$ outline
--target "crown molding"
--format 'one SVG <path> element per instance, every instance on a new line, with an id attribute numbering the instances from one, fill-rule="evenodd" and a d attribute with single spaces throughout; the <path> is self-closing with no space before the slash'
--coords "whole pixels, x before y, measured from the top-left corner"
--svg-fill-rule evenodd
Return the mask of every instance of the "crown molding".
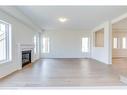
<path id="1" fill-rule="evenodd" d="M 39 32 L 43 32 L 41 31 L 44 30 L 37 25 L 31 20 L 26 16 L 19 11 L 16 7 L 4 6 L 6 7 L 0 7 L 0 10 L 6 14 L 14 18 L 22 23 L 30 28 L 35 29 L 33 30 L 38 30 Z"/>

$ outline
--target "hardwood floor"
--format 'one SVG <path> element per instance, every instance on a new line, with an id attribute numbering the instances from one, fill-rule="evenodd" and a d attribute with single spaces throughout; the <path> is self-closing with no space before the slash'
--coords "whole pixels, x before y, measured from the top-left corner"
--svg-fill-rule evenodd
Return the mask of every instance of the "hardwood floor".
<path id="1" fill-rule="evenodd" d="M 95 86 L 125 86 L 125 84 L 121 83 L 119 79 L 119 74 L 124 71 L 124 72 L 126 71 L 127 73 L 127 65 L 122 66 L 117 64 L 109 65 L 104 64 L 95 60 L 89 59 L 42 59 L 31 65 L 28 65 L 21 70 L 14 73 L 4 78 L 0 79 L 0 87 L 76 87 Z"/>
<path id="2" fill-rule="evenodd" d="M 117 73 L 121 74 L 125 74 L 123 73 L 127 74 L 127 58 L 123 58 L 121 57 L 119 58 L 113 58 L 112 63 L 113 63 L 112 67 L 113 66 L 116 71 L 117 69 Z"/>

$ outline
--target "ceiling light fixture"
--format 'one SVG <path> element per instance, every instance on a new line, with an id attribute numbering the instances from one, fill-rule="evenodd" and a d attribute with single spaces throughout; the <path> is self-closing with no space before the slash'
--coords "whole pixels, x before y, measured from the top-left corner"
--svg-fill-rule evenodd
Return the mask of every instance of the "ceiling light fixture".
<path id="1" fill-rule="evenodd" d="M 66 22 L 67 20 L 67 18 L 61 17 L 58 19 L 60 22 Z"/>

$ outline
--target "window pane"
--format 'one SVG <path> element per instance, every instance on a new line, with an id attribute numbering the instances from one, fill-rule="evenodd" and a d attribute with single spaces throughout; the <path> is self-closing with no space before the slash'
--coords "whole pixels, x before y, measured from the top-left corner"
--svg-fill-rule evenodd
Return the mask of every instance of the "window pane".
<path id="1" fill-rule="evenodd" d="M 113 38 L 113 48 L 118 48 L 118 38 Z"/>
<path id="2" fill-rule="evenodd" d="M 126 37 L 123 37 L 122 40 L 122 48 L 126 48 Z"/>
<path id="3" fill-rule="evenodd" d="M 5 24 L 2 24 L 1 22 L 0 27 L 0 31 L 5 32 Z"/>
<path id="4" fill-rule="evenodd" d="M 1 31 L 3 32 L 0 32 L 1 33 L 0 38 L 0 61 L 5 60 L 6 60 L 6 44 L 5 31 Z"/>
<path id="5" fill-rule="evenodd" d="M 9 32 L 10 28 L 10 25 L 1 21 L 0 22 L 0 63 L 2 61 L 6 61 L 10 59 L 11 58 L 10 54 L 11 50 L 10 52 L 10 47 L 11 43 L 10 45 L 10 39 L 9 41 L 10 37 L 10 30 Z"/>
<path id="6" fill-rule="evenodd" d="M 89 46 L 88 48 L 89 44 L 88 41 L 88 37 L 84 37 L 86 38 L 82 38 L 82 52 L 88 52 Z"/>
<path id="7" fill-rule="evenodd" d="M 37 49 L 37 38 L 35 34 L 34 39 L 34 52 L 36 55 Z"/>
<path id="8" fill-rule="evenodd" d="M 43 53 L 49 53 L 49 38 L 48 37 L 44 37 L 43 40 Z"/>
<path id="9" fill-rule="evenodd" d="M 5 40 L 1 40 L 3 41 L 0 41 L 0 53 L 1 51 L 0 56 L 0 60 L 6 60 L 6 51 Z"/>

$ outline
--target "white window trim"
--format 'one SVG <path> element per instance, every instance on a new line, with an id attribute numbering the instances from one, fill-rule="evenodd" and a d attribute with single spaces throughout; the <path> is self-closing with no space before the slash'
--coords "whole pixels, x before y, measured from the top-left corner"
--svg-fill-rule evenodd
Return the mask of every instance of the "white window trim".
<path id="1" fill-rule="evenodd" d="M 90 51 L 90 50 L 89 47 L 90 49 L 89 43 L 90 45 L 89 41 L 89 37 L 83 37 L 82 38 L 82 53 L 89 53 Z M 83 47 L 84 43 L 83 45 L 83 39 L 84 39 L 87 38 L 88 42 L 87 43 L 88 50 L 86 52 L 84 45 Z"/>
<path id="2" fill-rule="evenodd" d="M 122 49 L 127 49 L 127 38 L 125 37 L 122 37 Z M 123 40 L 125 38 L 125 47 L 123 47 L 123 43 L 124 45 Z"/>
<path id="3" fill-rule="evenodd" d="M 49 43 L 50 39 L 49 37 L 43 37 L 42 41 L 42 45 L 43 49 L 42 47 L 42 53 L 45 53 L 43 54 L 48 53 L 50 52 L 50 41 Z M 46 47 L 43 46 L 44 38 L 47 39 L 48 39 L 48 45 L 47 52 L 44 48 Z M 44 52 L 44 50 L 45 50 L 45 51 Z"/>
<path id="4" fill-rule="evenodd" d="M 119 41 L 118 37 L 114 37 L 113 40 L 113 49 L 119 49 Z M 116 48 L 114 48 L 114 38 L 116 38 L 117 44 L 116 42 L 117 46 Z"/>
<path id="5" fill-rule="evenodd" d="M 6 33 L 6 59 L 4 60 L 0 60 L 0 64 L 2 64 L 10 62 L 12 59 L 12 40 L 11 35 L 12 37 L 11 32 L 11 24 L 8 23 L 4 21 L 0 20 L 0 23 L 6 24 L 5 28 L 6 27 L 5 29 Z"/>
<path id="6" fill-rule="evenodd" d="M 35 45 L 34 49 L 34 53 L 35 55 L 39 53 L 39 34 L 36 34 L 34 37 L 34 45 Z M 35 43 L 35 39 L 36 37 L 36 41 Z"/>
<path id="7" fill-rule="evenodd" d="M 34 54 L 37 54 L 37 35 L 34 35 Z"/>

